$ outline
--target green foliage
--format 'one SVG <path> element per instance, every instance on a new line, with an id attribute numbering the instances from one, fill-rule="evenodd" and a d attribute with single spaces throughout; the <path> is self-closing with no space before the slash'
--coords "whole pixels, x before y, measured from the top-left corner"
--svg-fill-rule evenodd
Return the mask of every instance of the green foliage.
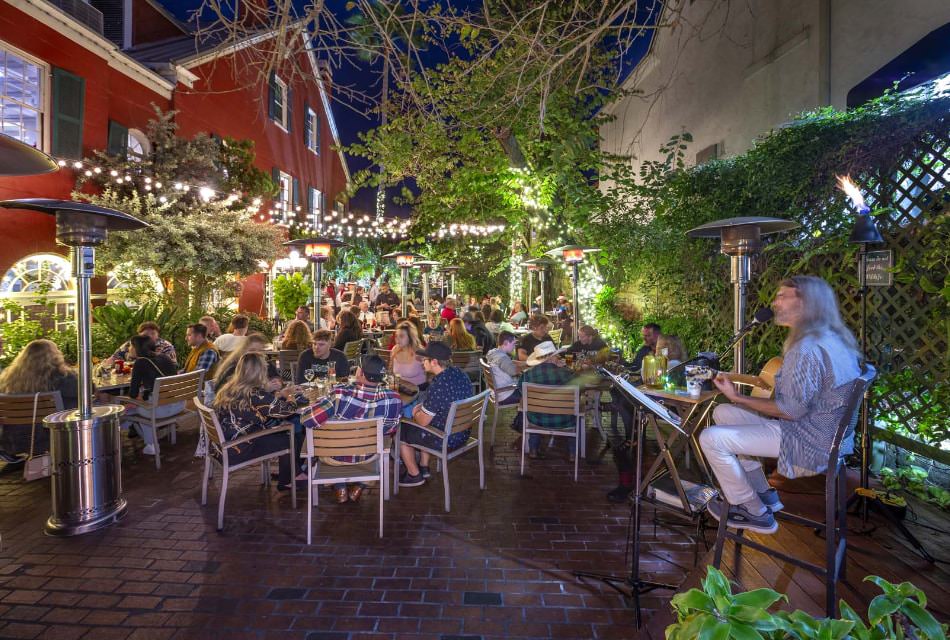
<path id="1" fill-rule="evenodd" d="M 3 311 L 17 315 L 13 320 L 0 324 L 0 334 L 3 340 L 3 349 L 0 364 L 7 366 L 28 343 L 37 338 L 45 337 L 46 333 L 41 322 L 26 317 L 22 306 L 8 300 L 3 302 Z"/>
<path id="2" fill-rule="evenodd" d="M 671 604 L 678 620 L 666 629 L 666 640 L 693 640 L 698 638 L 712 640 L 893 640 L 898 639 L 943 640 L 947 633 L 947 625 L 942 625 L 926 610 L 927 600 L 924 593 L 909 582 L 893 584 L 877 576 L 869 576 L 864 579 L 878 586 L 883 593 L 875 597 L 869 605 L 866 620 L 842 599 L 839 604 L 842 618 L 838 619 L 816 619 L 802 611 L 768 611 L 787 597 L 768 588 L 733 594 L 729 582 L 719 570 L 708 566 L 702 589 L 692 589 L 674 596 Z"/>
<path id="3" fill-rule="evenodd" d="M 893 372 L 887 372 L 880 375 L 871 390 L 871 397 L 877 409 L 874 416 L 875 423 L 895 433 L 917 439 L 927 444 L 938 447 L 950 445 L 950 380 L 936 380 L 931 374 L 914 367 L 906 367 Z M 904 417 L 912 413 L 912 418 Z"/>
<path id="4" fill-rule="evenodd" d="M 183 309 L 169 299 L 162 299 L 135 307 L 122 303 L 110 303 L 93 309 L 94 328 L 98 326 L 102 334 L 102 345 L 110 345 L 105 355 L 109 355 L 124 342 L 136 334 L 138 326 L 144 321 L 154 321 L 159 327 L 161 337 L 171 342 L 179 355 L 187 353 L 188 347 L 185 341 L 186 326 L 193 320 L 197 320 L 197 316 L 189 316 L 187 309 Z"/>
<path id="5" fill-rule="evenodd" d="M 103 170 L 90 176 L 79 174 L 74 196 L 92 203 L 126 212 L 150 224 L 147 230 L 112 233 L 98 252 L 100 269 L 107 270 L 129 262 L 138 269 L 154 269 L 170 296 L 192 313 L 204 311 L 213 290 L 222 288 L 234 278 L 258 273 L 260 261 L 271 262 L 281 250 L 282 231 L 272 225 L 254 223 L 252 219 L 255 209 L 249 206 L 253 199 L 272 195 L 274 188 L 269 178 L 253 165 L 253 144 L 245 141 L 222 140 L 203 134 L 187 139 L 178 137 L 172 113 L 156 111 L 156 117 L 147 128 L 152 151 L 140 162 L 96 152 L 93 161 Z M 175 183 L 209 187 L 221 193 L 207 202 L 196 189 L 176 190 L 172 188 Z M 94 184 L 98 191 L 92 195 L 84 187 L 86 182 Z M 121 183 L 112 177 L 112 171 L 124 179 Z M 162 185 L 162 196 L 155 193 L 158 184 Z M 235 198 L 221 197 L 232 192 Z"/>
<path id="6" fill-rule="evenodd" d="M 294 273 L 289 275 L 281 275 L 274 279 L 274 302 L 280 316 L 285 319 L 292 318 L 299 306 L 306 305 L 310 299 L 312 291 L 311 281 L 300 273 Z"/>
<path id="7" fill-rule="evenodd" d="M 276 334 L 276 328 L 270 320 L 261 317 L 254 313 L 248 312 L 240 312 L 247 317 L 249 321 L 248 328 L 249 333 L 259 332 L 263 334 L 269 338 L 273 338 Z M 223 332 L 226 332 L 233 316 L 238 314 L 235 310 L 229 307 L 221 307 L 213 310 L 211 314 L 218 322 Z"/>

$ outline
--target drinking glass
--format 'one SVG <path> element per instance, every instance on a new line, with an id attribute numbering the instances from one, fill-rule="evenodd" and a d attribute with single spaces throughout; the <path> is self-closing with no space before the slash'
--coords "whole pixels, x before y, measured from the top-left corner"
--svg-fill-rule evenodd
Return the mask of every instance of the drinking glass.
<path id="1" fill-rule="evenodd" d="M 336 363 L 331 360 L 328 364 L 327 379 L 330 384 L 335 384 L 337 377 L 336 367 Z"/>
<path id="2" fill-rule="evenodd" d="M 308 383 L 312 383 L 316 373 L 315 369 L 309 368 L 303 372 L 304 377 Z"/>

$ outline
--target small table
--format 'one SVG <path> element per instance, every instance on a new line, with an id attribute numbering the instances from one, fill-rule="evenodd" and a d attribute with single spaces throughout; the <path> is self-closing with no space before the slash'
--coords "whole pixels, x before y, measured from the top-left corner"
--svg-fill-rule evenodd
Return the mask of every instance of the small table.
<path id="1" fill-rule="evenodd" d="M 95 387 L 97 391 L 117 391 L 129 387 L 131 382 L 132 374 L 124 374 L 116 375 L 114 373 L 107 377 L 97 377 Z"/>
<path id="2" fill-rule="evenodd" d="M 641 494 L 646 491 L 647 487 L 658 479 L 666 472 L 670 474 L 682 504 L 684 512 L 690 516 L 694 515 L 685 494 L 680 476 L 674 461 L 674 456 L 680 453 L 687 445 L 695 457 L 700 468 L 704 482 L 710 486 L 714 486 L 710 472 L 701 451 L 697 438 L 699 428 L 707 423 L 714 399 L 718 396 L 718 391 L 704 391 L 697 397 L 683 395 L 657 388 L 645 386 L 637 387 L 645 394 L 655 399 L 687 409 L 687 414 L 679 426 L 686 433 L 686 440 L 679 441 L 682 434 L 674 428 L 666 439 L 657 427 L 654 431 L 660 452 L 648 471 L 643 476 L 639 490 Z M 661 469 L 661 465 L 666 467 L 665 471 Z"/>

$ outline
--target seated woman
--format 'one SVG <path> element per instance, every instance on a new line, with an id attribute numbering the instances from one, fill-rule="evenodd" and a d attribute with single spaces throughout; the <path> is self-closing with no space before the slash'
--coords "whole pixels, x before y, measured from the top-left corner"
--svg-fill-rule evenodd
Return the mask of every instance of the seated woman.
<path id="1" fill-rule="evenodd" d="M 497 309 L 493 309 L 489 317 L 489 322 L 486 323 L 486 327 L 493 333 L 498 334 L 503 331 L 514 332 L 514 327 L 508 322 L 504 320 L 504 316 L 501 310 L 496 308 Z"/>
<path id="2" fill-rule="evenodd" d="M 337 318 L 338 327 L 336 337 L 334 342 L 332 348 L 343 352 L 347 343 L 355 341 L 359 341 L 363 339 L 362 329 L 356 315 L 350 311 L 342 311 Z"/>
<path id="3" fill-rule="evenodd" d="M 508 319 L 509 322 L 516 327 L 526 322 L 528 318 L 528 314 L 524 310 L 522 303 L 520 301 L 516 301 L 513 305 L 512 311 Z"/>
<path id="4" fill-rule="evenodd" d="M 477 346 L 474 336 L 467 331 L 464 323 L 461 318 L 454 318 L 449 323 L 447 335 L 447 341 L 450 347 L 454 351 L 475 351 Z"/>
<path id="5" fill-rule="evenodd" d="M 398 326 L 395 333 L 396 343 L 391 352 L 391 369 L 393 373 L 409 383 L 417 386 L 427 382 L 426 373 L 421 362 L 415 353 L 423 348 L 416 327 L 408 321 L 403 321 Z"/>
<path id="6" fill-rule="evenodd" d="M 297 409 L 308 403 L 305 397 L 295 394 L 293 387 L 278 389 L 277 382 L 269 378 L 266 360 L 263 354 L 251 352 L 243 355 L 238 361 L 234 375 L 216 393 L 213 406 L 227 441 L 253 433 L 264 431 L 296 417 L 298 422 Z M 261 437 L 230 451 L 230 462 L 239 462 L 258 457 L 288 447 L 287 433 L 280 433 Z M 287 457 L 281 457 L 279 462 L 278 489 L 289 489 L 291 478 L 291 464 Z M 300 469 L 299 457 L 303 438 L 295 435 L 294 468 Z"/>
<path id="7" fill-rule="evenodd" d="M 134 358 L 128 398 L 148 403 L 156 379 L 177 374 L 178 370 L 177 364 L 167 357 L 156 352 L 154 340 L 144 334 L 131 337 L 129 354 Z M 122 418 L 121 427 L 127 430 L 132 423 L 145 444 L 142 452 L 146 455 L 155 455 L 152 429 L 144 428 L 138 423 L 133 423 L 125 418 L 135 415 L 141 416 L 152 415 L 152 410 L 131 403 L 125 404 L 126 410 Z M 158 406 L 154 408 L 154 418 L 159 419 L 173 416 L 184 410 L 185 405 L 183 401 Z"/>
<path id="8" fill-rule="evenodd" d="M 853 381 L 860 375 L 860 353 L 854 336 L 842 321 L 834 291 L 823 279 L 811 276 L 795 276 L 782 282 L 772 304 L 775 324 L 791 329 L 784 345 L 784 361 L 775 381 L 775 399 L 756 398 L 739 394 L 726 373 L 719 373 L 713 383 L 732 404 L 719 404 L 712 413 L 715 424 L 700 433 L 700 444 L 730 506 L 728 514 L 724 514 L 722 501 L 712 501 L 707 508 L 714 518 L 728 517 L 727 526 L 769 534 L 778 530 L 773 513 L 784 508 L 777 493 L 770 486 L 756 457 L 778 458 L 778 473 L 790 479 L 825 472 L 834 436 L 842 418 Z M 853 453 L 853 428 L 840 445 L 841 455 Z"/>
<path id="9" fill-rule="evenodd" d="M 668 369 L 680 364 L 688 359 L 688 355 L 686 351 L 683 343 L 679 336 L 663 334 L 657 339 L 656 350 L 656 354 L 664 354 L 668 360 Z M 666 348 L 666 353 L 663 352 Z"/>
<path id="10" fill-rule="evenodd" d="M 51 340 L 39 339 L 28 343 L 8 367 L 0 373 L 0 394 L 34 394 L 40 392 L 59 391 L 62 397 L 64 409 L 74 409 L 78 402 L 78 381 L 76 371 L 67 365 L 60 349 Z M 2 457 L 14 462 L 16 454 L 29 453 L 32 429 L 19 427 L 15 428 L 6 427 L 0 430 L 0 452 L 7 454 Z M 34 453 L 43 453 L 49 450 L 49 433 L 41 424 L 35 430 Z"/>
<path id="11" fill-rule="evenodd" d="M 255 332 L 248 335 L 246 340 L 234 351 L 230 352 L 227 356 L 218 366 L 214 381 L 214 388 L 218 389 L 228 382 L 234 374 L 239 360 L 246 352 L 263 353 L 270 345 L 268 338 L 262 333 Z M 268 360 L 268 379 L 282 385 L 281 377 L 276 365 Z"/>
<path id="12" fill-rule="evenodd" d="M 296 319 L 288 323 L 283 335 L 283 339 L 280 343 L 280 349 L 287 350 L 301 351 L 310 347 L 312 340 L 312 334 L 305 321 Z"/>

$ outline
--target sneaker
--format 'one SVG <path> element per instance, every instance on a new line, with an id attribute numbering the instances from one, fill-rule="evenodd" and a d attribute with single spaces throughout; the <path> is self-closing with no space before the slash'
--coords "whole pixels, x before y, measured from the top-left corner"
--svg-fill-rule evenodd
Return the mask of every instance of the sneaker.
<path id="1" fill-rule="evenodd" d="M 745 529 L 764 534 L 771 534 L 777 531 L 778 525 L 771 511 L 767 510 L 764 514 L 756 516 L 752 514 L 742 505 L 731 505 L 728 514 L 727 526 L 736 529 Z M 723 504 L 722 499 L 716 499 L 708 502 L 707 509 L 711 516 L 717 520 L 721 520 Z"/>
<path id="2" fill-rule="evenodd" d="M 145 445 L 142 451 L 143 454 L 146 455 L 154 456 L 156 454 L 155 450 L 154 445 L 150 444 L 146 445 Z"/>
<path id="3" fill-rule="evenodd" d="M 407 473 L 403 473 L 400 478 L 399 482 L 399 486 L 404 487 L 413 487 L 425 484 L 425 479 L 421 474 L 411 475 Z"/>
<path id="4" fill-rule="evenodd" d="M 627 501 L 633 490 L 633 486 L 618 485 L 618 486 L 606 494 L 609 502 L 616 503 L 623 503 Z"/>
<path id="5" fill-rule="evenodd" d="M 757 495 L 766 507 L 774 514 L 784 509 L 784 506 L 778 493 L 775 488 L 771 488 L 764 492 L 759 492 Z"/>
<path id="6" fill-rule="evenodd" d="M 421 476 L 425 479 L 429 479 L 431 476 L 430 470 L 428 466 L 423 466 L 419 466 Z"/>

